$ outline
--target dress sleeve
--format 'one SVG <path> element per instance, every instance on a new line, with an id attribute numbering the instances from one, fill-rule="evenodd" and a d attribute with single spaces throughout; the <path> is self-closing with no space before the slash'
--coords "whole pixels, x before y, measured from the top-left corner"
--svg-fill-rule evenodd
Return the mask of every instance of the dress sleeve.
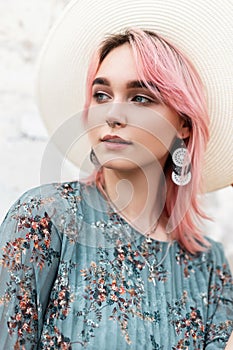
<path id="1" fill-rule="evenodd" d="M 37 188 L 29 191 L 20 198 L 11 208 L 5 218 L 0 228 L 0 341 L 0 349 L 13 349 L 17 350 L 36 349 L 42 326 L 43 318 L 48 301 L 49 296 L 58 266 L 61 246 L 61 237 L 53 219 L 54 213 L 56 208 L 55 199 L 52 195 L 44 196 L 41 195 L 41 189 Z M 47 191 L 44 187 L 44 193 L 49 192 L 49 187 Z"/>
<path id="2" fill-rule="evenodd" d="M 206 345 L 205 349 L 208 350 L 225 349 L 228 340 L 233 329 L 233 282 L 231 272 L 221 244 L 215 242 L 212 246 L 210 264 L 209 262 L 210 275 L 208 299 L 208 315 L 206 339 Z"/>

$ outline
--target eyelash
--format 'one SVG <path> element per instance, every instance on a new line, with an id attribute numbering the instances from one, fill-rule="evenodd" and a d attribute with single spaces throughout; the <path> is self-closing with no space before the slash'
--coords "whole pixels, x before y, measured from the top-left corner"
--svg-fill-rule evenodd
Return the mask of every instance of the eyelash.
<path id="1" fill-rule="evenodd" d="M 154 100 L 148 97 L 141 95 L 135 95 L 132 99 L 131 101 L 135 102 L 135 103 L 143 105 L 147 105 L 155 102 Z M 112 98 L 107 94 L 103 92 L 98 92 L 98 91 L 93 94 L 93 97 L 97 103 L 103 103 Z M 144 102 L 135 100 L 139 98 L 144 99 Z"/>
<path id="2" fill-rule="evenodd" d="M 110 99 L 110 96 L 107 94 L 103 92 L 96 92 L 93 94 L 93 98 L 97 101 L 95 102 L 102 103 L 106 101 L 106 100 Z M 100 96 L 103 96 L 108 98 L 100 99 Z"/>
<path id="3" fill-rule="evenodd" d="M 147 105 L 155 102 L 155 101 L 148 97 L 141 95 L 137 95 L 131 100 L 137 103 L 138 104 Z M 144 102 L 140 101 L 136 101 L 137 97 L 138 98 L 144 99 Z"/>

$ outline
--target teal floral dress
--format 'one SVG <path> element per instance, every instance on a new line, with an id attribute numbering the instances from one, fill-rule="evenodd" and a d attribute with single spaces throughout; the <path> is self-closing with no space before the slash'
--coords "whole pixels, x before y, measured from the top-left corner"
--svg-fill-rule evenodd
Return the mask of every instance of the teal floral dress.
<path id="1" fill-rule="evenodd" d="M 209 350 L 224 349 L 233 327 L 233 285 L 230 271 L 222 249 L 221 245 L 211 240 L 211 249 L 195 256 L 188 253 L 175 241 L 171 244 L 149 239 L 138 232 L 133 228 L 111 208 L 95 186 L 88 186 L 78 182 L 43 185 L 24 194 L 13 206 L 8 213 L 0 229 L 0 350 L 44 349 L 49 350 L 61 349 L 78 350 L 83 349 L 100 350 L 171 350 L 186 349 L 191 350 L 204 349 Z"/>

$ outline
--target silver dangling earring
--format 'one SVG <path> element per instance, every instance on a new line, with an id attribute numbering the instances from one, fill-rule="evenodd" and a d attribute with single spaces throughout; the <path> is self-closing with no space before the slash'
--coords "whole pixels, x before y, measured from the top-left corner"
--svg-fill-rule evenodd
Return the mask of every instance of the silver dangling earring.
<path id="1" fill-rule="evenodd" d="M 90 161 L 93 163 L 96 168 L 99 168 L 101 166 L 93 149 L 92 147 L 91 150 L 90 154 L 89 158 L 90 156 Z"/>
<path id="2" fill-rule="evenodd" d="M 176 185 L 181 186 L 187 185 L 191 180 L 191 168 L 190 157 L 187 148 L 186 148 L 183 140 L 177 139 L 176 143 L 175 143 L 177 147 L 174 150 L 172 154 L 172 160 L 173 164 L 172 165 L 173 169 L 172 174 L 172 180 Z"/>

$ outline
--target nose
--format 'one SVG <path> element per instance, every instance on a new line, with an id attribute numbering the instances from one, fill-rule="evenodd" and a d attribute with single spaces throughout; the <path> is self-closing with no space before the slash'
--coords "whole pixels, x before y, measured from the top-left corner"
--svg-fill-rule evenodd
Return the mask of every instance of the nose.
<path id="1" fill-rule="evenodd" d="M 111 120 L 107 119 L 106 121 L 107 125 L 111 128 L 122 128 L 126 126 L 126 123 L 121 122 L 117 120 Z"/>
<path id="2" fill-rule="evenodd" d="M 106 120 L 107 125 L 111 128 L 124 128 L 127 124 L 126 112 L 121 104 L 112 104 L 107 113 Z"/>

